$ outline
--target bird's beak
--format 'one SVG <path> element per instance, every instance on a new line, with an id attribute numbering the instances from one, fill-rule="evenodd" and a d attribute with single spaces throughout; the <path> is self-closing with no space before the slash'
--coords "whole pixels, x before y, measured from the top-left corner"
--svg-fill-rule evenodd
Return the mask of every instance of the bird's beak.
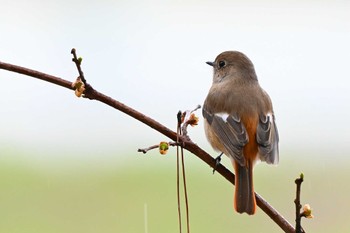
<path id="1" fill-rule="evenodd" d="M 210 61 L 206 62 L 206 64 L 207 64 L 214 67 L 215 66 L 215 62 L 208 62 Z"/>

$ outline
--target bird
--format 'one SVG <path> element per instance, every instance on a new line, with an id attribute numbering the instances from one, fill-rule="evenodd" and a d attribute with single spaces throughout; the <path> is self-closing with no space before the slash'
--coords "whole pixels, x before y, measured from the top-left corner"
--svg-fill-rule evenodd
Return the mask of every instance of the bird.
<path id="1" fill-rule="evenodd" d="M 238 51 L 225 51 L 218 55 L 214 62 L 205 62 L 209 65 L 213 67 L 213 78 L 212 85 L 204 102 L 202 110 L 202 114 L 204 119 L 204 127 L 206 136 L 213 149 L 224 154 L 230 158 L 235 172 L 235 184 L 234 209 L 239 213 L 246 213 L 252 216 L 256 211 L 256 202 L 253 181 L 253 168 L 257 161 L 261 161 L 271 164 L 278 164 L 279 160 L 279 136 L 276 124 L 275 117 L 271 100 L 268 94 L 260 87 L 253 63 L 246 55 Z"/>

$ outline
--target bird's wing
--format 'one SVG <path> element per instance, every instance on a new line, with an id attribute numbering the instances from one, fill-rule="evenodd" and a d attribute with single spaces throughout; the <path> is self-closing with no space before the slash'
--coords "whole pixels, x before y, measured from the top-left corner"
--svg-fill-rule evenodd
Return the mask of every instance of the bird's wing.
<path id="1" fill-rule="evenodd" d="M 221 142 L 229 155 L 237 161 L 241 166 L 245 166 L 245 159 L 243 155 L 243 148 L 248 142 L 248 135 L 245 128 L 240 119 L 237 115 L 230 115 L 226 113 L 214 113 L 216 114 L 211 113 L 204 108 L 203 109 L 203 116 L 207 121 L 214 133 L 218 138 Z"/>
<path id="2" fill-rule="evenodd" d="M 278 145 L 279 137 L 278 132 L 275 121 L 275 118 L 273 114 L 268 114 L 266 115 L 260 115 L 259 118 L 259 123 L 258 123 L 256 139 L 259 146 L 259 151 L 260 159 L 263 161 L 267 162 L 269 164 L 277 164 L 279 161 L 279 150 Z"/>

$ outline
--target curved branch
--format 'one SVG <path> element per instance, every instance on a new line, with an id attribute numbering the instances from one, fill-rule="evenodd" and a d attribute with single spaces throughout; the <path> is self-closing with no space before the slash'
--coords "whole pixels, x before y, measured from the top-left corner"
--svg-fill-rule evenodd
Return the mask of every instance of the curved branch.
<path id="1" fill-rule="evenodd" d="M 84 97 L 92 100 L 96 100 L 106 104 L 140 121 L 166 136 L 172 140 L 177 141 L 177 134 L 173 131 L 151 118 L 104 94 L 97 91 L 89 85 L 84 94 Z M 226 167 L 221 164 L 216 165 L 216 161 L 206 152 L 197 145 L 183 137 L 179 137 L 183 145 L 183 148 L 189 151 L 213 168 L 231 183 L 234 184 L 235 178 L 234 174 L 229 171 Z M 0 69 L 2 69 L 22 74 L 36 78 L 73 90 L 72 83 L 61 78 L 46 74 L 41 72 L 18 66 L 6 63 L 0 62 Z M 255 193 L 257 204 L 284 232 L 290 233 L 294 233 L 295 231 L 294 227 L 276 210 L 265 200 L 257 193 Z"/>
<path id="2" fill-rule="evenodd" d="M 0 69 L 2 69 L 10 71 L 17 73 L 23 74 L 29 76 L 45 81 L 64 87 L 69 89 L 74 90 L 72 86 L 72 82 L 70 82 L 61 78 L 57 77 L 47 74 L 37 71 L 19 66 L 6 63 L 0 61 Z"/>

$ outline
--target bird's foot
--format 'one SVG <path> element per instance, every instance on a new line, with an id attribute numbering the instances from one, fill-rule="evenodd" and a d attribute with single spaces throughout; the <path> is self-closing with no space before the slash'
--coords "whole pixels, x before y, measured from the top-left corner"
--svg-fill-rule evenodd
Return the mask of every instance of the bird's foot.
<path id="1" fill-rule="evenodd" d="M 220 163 L 221 161 L 221 157 L 223 154 L 222 152 L 220 155 L 215 158 L 215 166 L 213 170 L 213 175 L 215 172 L 217 167 Z"/>

